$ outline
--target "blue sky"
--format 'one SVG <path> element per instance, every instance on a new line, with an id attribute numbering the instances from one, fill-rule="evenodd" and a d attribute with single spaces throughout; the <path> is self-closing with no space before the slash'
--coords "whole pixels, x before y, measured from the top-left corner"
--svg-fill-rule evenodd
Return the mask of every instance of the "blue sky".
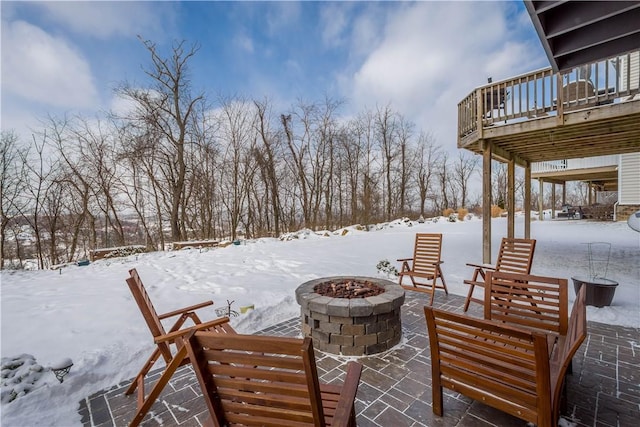
<path id="1" fill-rule="evenodd" d="M 522 1 L 333 2 L 73 2 L 18 2 L 2 1 L 1 5 L 2 19 L 1 117 L 3 130 L 15 129 L 21 137 L 30 137 L 30 129 L 39 130 L 38 120 L 50 114 L 56 116 L 79 113 L 90 117 L 119 105 L 112 90 L 122 81 L 147 86 L 142 67 L 149 65 L 149 56 L 137 35 L 156 43 L 161 53 L 169 54 L 173 42 L 182 40 L 200 45 L 200 50 L 190 65 L 193 91 L 205 93 L 214 106 L 218 96 L 240 96 L 259 99 L 268 97 L 283 113 L 299 99 L 310 101 L 322 100 L 325 96 L 346 101 L 340 113 L 345 116 L 387 104 L 415 123 L 417 129 L 432 133 L 443 146 L 454 149 L 456 143 L 457 103 L 491 75 L 495 81 L 549 65 Z"/>

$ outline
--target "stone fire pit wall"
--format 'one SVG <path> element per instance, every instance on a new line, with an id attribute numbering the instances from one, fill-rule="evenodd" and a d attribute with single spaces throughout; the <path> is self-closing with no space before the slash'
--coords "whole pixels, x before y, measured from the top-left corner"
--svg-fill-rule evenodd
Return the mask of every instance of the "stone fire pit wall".
<path id="1" fill-rule="evenodd" d="M 402 335 L 401 320 L 401 310 L 405 297 L 404 289 L 391 281 L 379 278 L 338 276 L 311 280 L 299 286 L 296 291 L 296 300 L 301 305 L 302 334 L 312 337 L 314 348 L 334 354 L 351 355 L 366 355 L 378 353 L 389 349 L 399 343 Z M 332 298 L 315 293 L 314 288 L 317 284 L 345 279 L 372 282 L 386 290 L 379 295 L 363 298 Z"/>

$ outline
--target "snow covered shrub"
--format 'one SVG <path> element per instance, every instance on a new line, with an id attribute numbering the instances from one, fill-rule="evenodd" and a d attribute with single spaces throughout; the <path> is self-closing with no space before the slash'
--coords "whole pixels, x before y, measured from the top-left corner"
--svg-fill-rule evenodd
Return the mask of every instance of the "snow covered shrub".
<path id="1" fill-rule="evenodd" d="M 456 222 L 457 220 L 456 214 L 454 213 L 450 213 L 448 217 L 448 222 Z"/>
<path id="2" fill-rule="evenodd" d="M 391 265 L 390 261 L 386 259 L 385 260 L 381 260 L 376 266 L 377 269 L 379 273 L 386 275 L 388 277 L 397 277 L 399 274 L 395 266 Z"/>
<path id="3" fill-rule="evenodd" d="M 460 221 L 464 221 L 464 220 L 467 216 L 469 212 L 467 209 L 463 208 L 459 208 L 457 213 L 458 215 L 458 220 Z"/>
<path id="4" fill-rule="evenodd" d="M 1 362 L 1 389 L 0 387 L 1 402 L 5 404 L 25 395 L 40 385 L 36 385 L 47 370 L 37 363 L 33 355 L 25 354 L 15 357 L 2 357 Z"/>

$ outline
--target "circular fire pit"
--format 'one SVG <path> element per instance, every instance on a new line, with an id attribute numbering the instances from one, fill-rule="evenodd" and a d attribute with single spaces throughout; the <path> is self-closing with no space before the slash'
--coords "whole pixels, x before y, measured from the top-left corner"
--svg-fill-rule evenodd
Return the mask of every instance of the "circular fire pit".
<path id="1" fill-rule="evenodd" d="M 382 352 L 398 344 L 402 336 L 400 315 L 405 296 L 404 288 L 388 280 L 376 278 L 352 276 L 338 276 L 312 280 L 300 285 L 296 291 L 296 299 L 301 307 L 302 333 L 313 338 L 314 348 L 334 354 L 351 355 L 367 355 Z"/>

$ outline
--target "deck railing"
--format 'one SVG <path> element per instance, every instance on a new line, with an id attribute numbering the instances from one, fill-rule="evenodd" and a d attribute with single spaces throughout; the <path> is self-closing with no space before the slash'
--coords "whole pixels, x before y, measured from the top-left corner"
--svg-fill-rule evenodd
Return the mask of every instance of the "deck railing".
<path id="1" fill-rule="evenodd" d="M 563 73 L 553 73 L 551 67 L 479 87 L 472 92 L 458 104 L 458 135 L 461 139 L 482 127 L 537 118 L 581 108 L 617 102 L 640 93 L 640 49 L 627 54 L 584 65 Z"/>
<path id="2" fill-rule="evenodd" d="M 531 163 L 531 172 L 535 174 L 536 173 L 555 172 L 560 171 L 593 168 L 612 166 L 618 166 L 620 155 L 609 155 L 605 156 L 600 156 L 584 158 L 559 160 L 555 161 L 541 162 Z"/>

